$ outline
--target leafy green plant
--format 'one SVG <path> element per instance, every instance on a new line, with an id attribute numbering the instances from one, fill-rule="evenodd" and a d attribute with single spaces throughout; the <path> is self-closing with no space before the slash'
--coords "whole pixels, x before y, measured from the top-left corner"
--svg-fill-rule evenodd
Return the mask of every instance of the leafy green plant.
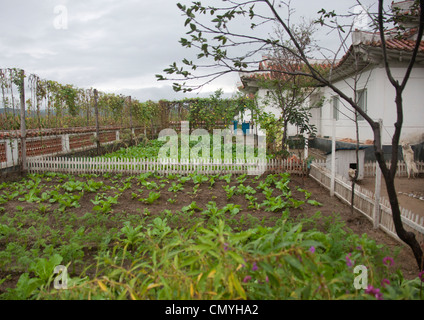
<path id="1" fill-rule="evenodd" d="M 210 179 L 206 176 L 201 174 L 195 174 L 191 175 L 191 178 L 194 184 L 200 184 L 204 182 L 206 182 Z"/>
<path id="2" fill-rule="evenodd" d="M 55 267 L 61 263 L 63 259 L 59 254 L 53 254 L 49 259 L 43 258 L 38 258 L 32 263 L 31 264 L 29 270 L 33 272 L 34 272 L 35 276 L 39 278 L 44 284 L 48 284 L 51 282 L 52 278 L 54 275 L 54 271 Z"/>
<path id="3" fill-rule="evenodd" d="M 292 207 L 295 208 L 299 208 L 302 204 L 306 203 L 304 201 L 295 199 L 290 197 L 288 200 L 291 204 Z"/>
<path id="4" fill-rule="evenodd" d="M 217 175 L 213 175 L 209 177 L 209 189 L 212 189 L 216 182 L 215 179 L 219 176 Z"/>
<path id="5" fill-rule="evenodd" d="M 247 174 L 243 174 L 239 176 L 235 179 L 237 180 L 239 184 L 243 184 L 246 180 L 247 178 Z"/>
<path id="6" fill-rule="evenodd" d="M 84 190 L 85 186 L 86 186 L 85 183 L 77 180 L 75 181 L 69 181 L 62 185 L 62 187 L 65 191 L 69 192 L 80 191 Z"/>
<path id="7" fill-rule="evenodd" d="M 124 227 L 121 228 L 121 234 L 125 237 L 123 240 L 124 243 L 132 248 L 138 243 L 142 241 L 144 241 L 143 240 L 145 236 L 143 232 L 142 233 L 143 226 L 139 225 L 135 227 L 131 226 L 131 222 L 127 221 L 125 222 L 124 223 Z"/>
<path id="8" fill-rule="evenodd" d="M 112 210 L 112 205 L 118 203 L 118 200 L 119 194 L 118 194 L 114 196 L 106 196 L 108 197 L 102 196 L 96 197 L 96 199 L 91 201 L 95 206 L 93 208 L 94 211 L 99 212 L 106 213 L 110 213 Z"/>
<path id="9" fill-rule="evenodd" d="M 95 181 L 91 179 L 90 179 L 88 180 L 87 180 L 86 184 L 84 184 L 83 190 L 89 192 L 89 193 L 96 192 L 104 186 L 104 183 L 101 181 Z"/>
<path id="10" fill-rule="evenodd" d="M 162 219 L 158 217 L 153 220 L 151 224 L 148 225 L 148 227 L 152 227 L 147 229 L 147 234 L 151 236 L 157 236 L 161 238 L 165 237 L 167 234 L 171 232 L 171 228 L 167 225 L 167 219 Z"/>
<path id="11" fill-rule="evenodd" d="M 312 205 L 315 206 L 322 206 L 323 204 L 315 200 L 308 200 L 307 203 Z"/>
<path id="12" fill-rule="evenodd" d="M 197 205 L 195 201 L 192 201 L 189 205 L 182 207 L 181 211 L 183 212 L 187 212 L 202 211 L 202 208 L 201 208 Z"/>
<path id="13" fill-rule="evenodd" d="M 265 211 L 269 211 L 273 212 L 285 209 L 288 207 L 289 207 L 289 203 L 285 201 L 280 197 L 282 196 L 278 196 L 276 197 L 270 197 L 263 201 L 262 206 L 265 207 Z"/>
<path id="14" fill-rule="evenodd" d="M 197 193 L 199 189 L 200 185 L 201 184 L 195 184 L 193 187 L 192 191 L 191 192 L 187 192 L 187 193 L 193 195 L 194 197 Z"/>
<path id="15" fill-rule="evenodd" d="M 231 187 L 228 185 L 224 185 L 226 186 L 222 186 L 224 190 L 226 193 L 227 199 L 230 200 L 235 193 L 236 191 L 236 186 L 231 186 Z"/>
<path id="16" fill-rule="evenodd" d="M 142 186 L 147 187 L 145 188 L 149 190 L 156 189 L 154 190 L 159 190 L 160 187 L 159 186 L 155 181 L 142 181 L 141 184 Z"/>
<path id="17" fill-rule="evenodd" d="M 150 195 L 146 198 L 142 198 L 138 200 L 142 202 L 143 202 L 147 204 L 153 204 L 156 200 L 160 198 L 161 194 L 160 192 L 156 192 L 152 191 L 148 194 Z"/>
<path id="18" fill-rule="evenodd" d="M 174 198 L 170 198 L 166 201 L 169 202 L 171 204 L 173 204 L 177 202 L 177 197 L 175 196 Z"/>
<path id="19" fill-rule="evenodd" d="M 244 186 L 243 184 L 239 184 L 237 188 L 237 194 L 243 194 L 247 195 L 247 194 L 251 195 L 256 194 L 256 190 L 253 187 L 249 186 Z"/>
<path id="20" fill-rule="evenodd" d="M 227 204 L 223 209 L 224 212 L 229 212 L 231 216 L 237 215 L 240 211 L 240 205 L 235 205 L 231 203 L 232 204 Z"/>
<path id="21" fill-rule="evenodd" d="M 272 197 L 272 192 L 273 194 L 274 189 L 267 187 L 265 187 L 262 192 L 264 195 L 265 193 L 266 198 L 268 199 Z"/>
<path id="22" fill-rule="evenodd" d="M 58 199 L 59 205 L 59 211 L 63 212 L 64 211 L 68 208 L 74 207 L 76 208 L 80 207 L 79 201 L 83 194 L 84 193 L 74 194 L 70 194 L 66 193 L 62 195 L 59 195 L 59 201 Z"/>
<path id="23" fill-rule="evenodd" d="M 246 193 L 245 198 L 249 203 L 248 208 L 250 209 L 254 209 L 259 210 L 260 206 L 261 205 L 257 203 L 257 198 L 252 195 Z"/>
<path id="24" fill-rule="evenodd" d="M 216 202 L 212 201 L 209 201 L 206 205 L 206 210 L 203 210 L 202 214 L 207 216 L 211 218 L 217 218 L 222 216 L 224 212 L 217 207 Z"/>
<path id="25" fill-rule="evenodd" d="M 175 192 L 175 193 L 184 189 L 182 184 L 180 183 L 177 184 L 176 182 L 172 182 L 171 188 L 170 186 L 168 189 L 168 191 Z"/>
<path id="26" fill-rule="evenodd" d="M 220 180 L 223 180 L 227 182 L 225 183 L 229 184 L 231 181 L 232 174 L 230 173 L 225 175 L 220 176 Z"/>
<path id="27" fill-rule="evenodd" d="M 38 207 L 38 211 L 43 214 L 45 214 L 48 210 L 50 207 L 50 205 L 48 205 L 40 204 Z"/>
<path id="28" fill-rule="evenodd" d="M 186 182 L 191 180 L 191 178 L 186 176 L 180 176 L 178 180 L 180 183 L 184 185 Z"/>
<path id="29" fill-rule="evenodd" d="M 25 201 L 29 203 L 39 202 L 42 200 L 36 195 L 38 195 L 40 191 L 38 190 L 33 190 L 35 189 L 31 190 L 28 193 L 23 196 L 25 197 L 21 197 L 17 200 L 21 201 Z"/>
<path id="30" fill-rule="evenodd" d="M 312 195 L 311 192 L 310 192 L 305 189 L 299 188 L 301 187 L 296 187 L 297 190 L 304 193 L 305 195 L 305 199 L 308 200 L 311 196 Z"/>

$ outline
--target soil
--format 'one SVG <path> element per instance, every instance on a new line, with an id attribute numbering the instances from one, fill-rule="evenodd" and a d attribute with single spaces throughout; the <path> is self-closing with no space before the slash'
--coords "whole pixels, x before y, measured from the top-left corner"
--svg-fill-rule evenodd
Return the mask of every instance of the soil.
<path id="1" fill-rule="evenodd" d="M 351 212 L 351 208 L 335 197 L 331 197 L 328 191 L 311 178 L 292 175 L 290 185 L 294 199 L 304 199 L 304 194 L 297 190 L 297 186 L 307 190 L 312 194 L 310 199 L 318 201 L 324 205 L 317 207 L 306 203 L 297 209 L 290 209 L 290 213 L 293 218 L 300 217 L 313 217 L 319 210 L 323 218 L 333 216 L 336 212 L 345 223 L 347 228 L 360 235 L 366 233 L 368 237 L 385 246 L 393 253 L 400 247 L 398 255 L 394 256 L 395 264 L 393 270 L 399 267 L 405 279 L 415 279 L 419 273 L 414 257 L 410 248 L 378 229 L 374 229 L 372 223 L 359 212 Z M 168 189 L 172 182 L 161 190 L 160 199 L 152 204 L 148 205 L 133 198 L 132 193 L 138 193 L 140 197 L 146 198 L 151 190 L 144 189 L 140 194 L 134 180 L 132 189 L 125 190 L 119 198 L 119 204 L 113 206 L 113 213 L 123 212 L 127 215 L 138 215 L 143 214 L 144 210 L 148 209 L 150 213 L 149 218 L 153 218 L 161 213 L 166 209 L 174 212 L 194 202 L 203 209 L 209 201 L 215 201 L 217 206 L 221 208 L 230 203 L 239 204 L 241 211 L 234 217 L 238 219 L 249 214 L 259 222 L 263 220 L 268 224 L 273 224 L 280 215 L 260 209 L 258 210 L 249 209 L 248 204 L 243 195 L 235 195 L 228 201 L 223 186 L 228 183 L 217 179 L 213 188 L 209 189 L 209 182 L 203 182 L 196 191 L 193 181 L 187 181 L 184 185 L 184 190 L 174 193 Z M 81 207 L 68 209 L 80 217 L 92 211 L 93 205 L 92 201 L 97 193 L 87 193 L 79 200 Z M 14 211 L 18 205 L 25 209 L 31 209 L 32 204 L 14 201 L 10 201 L 3 205 L 5 212 Z M 201 212 L 195 211 L 182 219 L 172 222 L 172 227 L 177 228 L 189 224 L 192 217 L 200 216 Z M 233 228 L 237 231 L 236 227 L 243 229 L 243 224 L 239 221 L 234 221 Z M 265 195 L 259 192 L 255 195 L 260 203 L 265 199 Z M 316 227 L 324 229 L 325 219 L 321 220 Z M 111 184 L 110 180 L 98 178 L 106 184 Z M 111 220 L 107 222 L 109 227 L 116 227 Z M 53 204 L 48 212 L 52 212 L 58 204 Z M 171 198 L 177 199 L 174 204 L 166 200 Z M 114 190 L 109 190 L 107 195 L 114 195 Z M 248 176 L 246 183 L 251 180 L 253 176 Z M 234 179 L 231 185 L 239 185 Z M 53 180 L 50 186 L 58 185 Z M 55 220 L 51 219 L 50 224 L 56 224 Z M 124 185 L 125 176 L 120 180 Z M 12 280 L 17 281 L 19 274 Z M 155 181 L 160 185 L 160 180 Z M 0 244 L 0 249 L 5 244 Z M 0 274 L 0 278 L 5 274 Z M 261 177 L 259 181 L 265 178 Z"/>
<path id="2" fill-rule="evenodd" d="M 395 187 L 397 191 L 398 196 L 398 200 L 401 207 L 421 216 L 424 217 L 424 176 L 420 175 L 419 177 L 415 178 L 400 177 L 396 177 L 395 182 Z M 375 188 L 375 178 L 366 178 L 359 182 L 358 181 L 358 185 L 373 192 L 374 192 Z M 387 192 L 386 188 L 384 184 L 384 180 L 382 178 L 381 196 L 388 199 Z"/>
<path id="3" fill-rule="evenodd" d="M 325 205 L 319 208 L 323 216 L 332 216 L 335 212 L 339 214 L 341 219 L 347 224 L 345 226 L 357 234 L 362 235 L 363 233 L 367 234 L 369 238 L 373 239 L 379 244 L 381 244 L 387 247 L 393 252 L 398 248 L 400 248 L 399 253 L 395 260 L 394 268 L 398 267 L 402 270 L 403 274 L 406 279 L 412 279 L 417 278 L 418 270 L 415 258 L 409 246 L 395 239 L 379 229 L 375 229 L 371 221 L 359 212 L 355 211 L 352 213 L 351 208 L 336 197 L 331 197 L 328 190 L 327 190 L 320 185 L 314 180 L 310 178 L 306 179 L 304 184 L 306 189 L 311 192 L 314 198 L 315 198 Z M 292 181 L 301 181 L 301 178 L 292 177 Z"/>

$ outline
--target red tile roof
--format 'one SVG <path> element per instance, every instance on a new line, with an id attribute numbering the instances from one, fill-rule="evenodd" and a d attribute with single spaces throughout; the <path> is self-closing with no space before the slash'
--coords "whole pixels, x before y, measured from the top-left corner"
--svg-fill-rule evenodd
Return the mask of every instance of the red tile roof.
<path id="1" fill-rule="evenodd" d="M 407 51 L 411 52 L 415 49 L 416 42 L 415 40 L 395 39 L 391 39 L 386 41 L 386 45 L 387 49 L 398 50 Z M 365 43 L 365 45 L 369 45 L 375 47 L 381 47 L 381 41 L 373 41 L 375 42 L 371 42 Z M 424 54 L 424 41 L 421 41 L 419 48 L 419 52 L 423 52 Z"/>
<path id="2" fill-rule="evenodd" d="M 293 73 L 292 72 L 300 71 L 304 68 L 304 64 L 294 63 L 288 63 L 284 64 L 274 63 L 268 59 L 264 59 L 259 66 L 259 70 L 264 72 L 253 73 L 248 76 L 243 76 L 250 79 L 274 80 L 278 79 L 283 80 L 292 80 L 295 75 L 291 75 L 283 72 Z M 392 50 L 408 52 L 412 52 L 415 47 L 416 41 L 407 39 L 394 39 L 386 39 L 386 46 L 388 50 Z M 333 68 L 333 70 L 336 70 L 342 66 L 351 55 L 354 50 L 354 46 L 351 46 L 344 56 L 343 56 Z M 331 68 L 331 64 L 325 63 L 314 63 L 313 66 L 319 68 L 319 70 L 324 72 Z M 381 41 L 364 41 L 362 45 L 376 48 L 381 47 Z M 424 53 L 424 41 L 421 41 L 419 48 L 419 53 Z"/>

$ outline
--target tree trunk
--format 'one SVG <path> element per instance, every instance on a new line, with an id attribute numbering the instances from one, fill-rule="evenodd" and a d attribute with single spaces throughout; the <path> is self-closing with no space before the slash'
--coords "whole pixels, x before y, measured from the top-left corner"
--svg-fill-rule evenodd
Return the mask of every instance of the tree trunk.
<path id="1" fill-rule="evenodd" d="M 391 167 L 389 170 L 386 165 L 382 148 L 381 137 L 379 125 L 374 125 L 373 128 L 375 140 L 374 141 L 375 155 L 385 181 L 392 212 L 392 218 L 395 227 L 396 233 L 400 239 L 406 243 L 412 250 L 418 266 L 419 270 L 423 270 L 423 252 L 421 247 L 416 238 L 414 233 L 406 231 L 403 226 L 403 223 L 401 219 L 401 214 L 397 194 L 395 187 L 395 176 L 397 164 L 397 160 L 398 136 L 400 133 L 394 135 L 392 143 L 392 158 Z M 397 98 L 397 103 L 401 103 L 401 99 Z M 399 127 L 399 122 L 395 124 Z M 396 151 L 393 149 L 396 148 Z"/>
<path id="2" fill-rule="evenodd" d="M 392 210 L 393 220 L 395 227 L 396 232 L 400 239 L 406 243 L 412 250 L 418 266 L 419 270 L 423 270 L 423 252 L 421 247 L 416 238 L 414 233 L 405 230 L 402 223 L 401 218 L 401 214 L 398 201 L 397 194 L 395 188 L 394 180 L 389 176 L 385 176 L 386 187 Z"/>

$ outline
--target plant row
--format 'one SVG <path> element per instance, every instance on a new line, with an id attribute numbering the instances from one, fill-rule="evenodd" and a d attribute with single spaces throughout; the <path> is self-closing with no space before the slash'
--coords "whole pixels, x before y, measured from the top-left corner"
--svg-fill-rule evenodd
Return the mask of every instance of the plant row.
<path id="1" fill-rule="evenodd" d="M 393 269 L 392 264 L 395 258 L 387 249 L 365 235 L 357 235 L 348 230 L 337 215 L 326 217 L 321 214 L 320 208 L 325 205 L 317 200 L 311 192 L 294 184 L 289 174 L 268 175 L 263 177 L 220 175 L 159 176 L 153 173 L 128 176 L 107 174 L 102 176 L 47 173 L 40 175 L 31 175 L 17 182 L 3 182 L 0 186 L 0 268 L 4 277 L 0 281 L 1 299 L 422 299 L 421 279 L 405 280 L 400 271 Z M 365 289 L 355 289 L 356 266 L 367 266 L 367 285 Z M 66 266 L 66 287 L 56 288 L 58 274 L 54 270 L 61 265 Z M 302 212 L 316 208 L 314 216 L 303 216 Z"/>

